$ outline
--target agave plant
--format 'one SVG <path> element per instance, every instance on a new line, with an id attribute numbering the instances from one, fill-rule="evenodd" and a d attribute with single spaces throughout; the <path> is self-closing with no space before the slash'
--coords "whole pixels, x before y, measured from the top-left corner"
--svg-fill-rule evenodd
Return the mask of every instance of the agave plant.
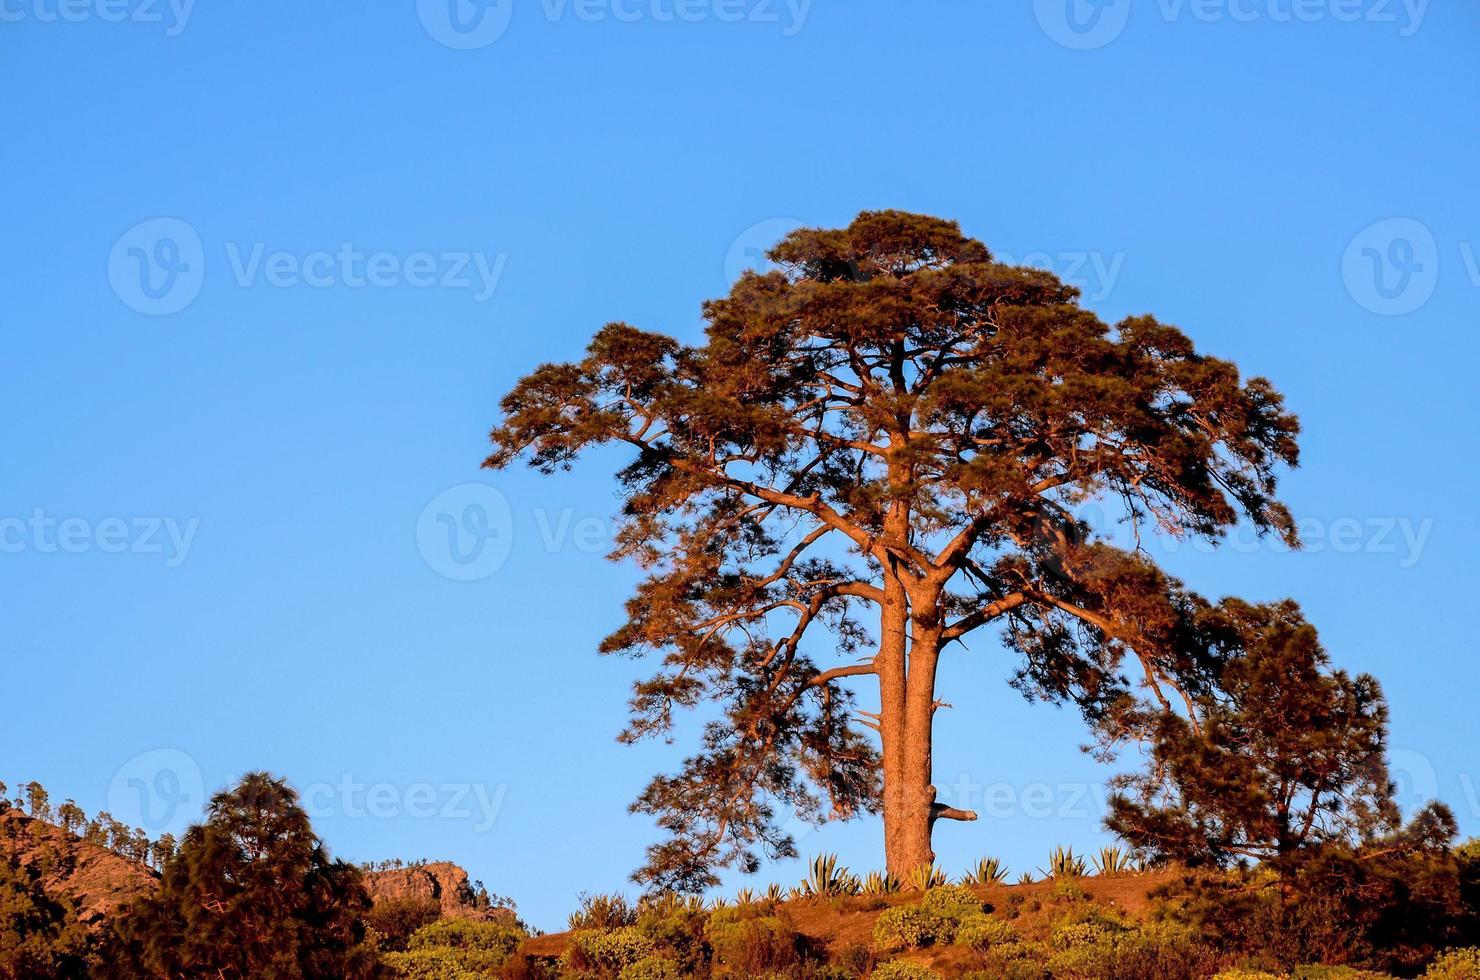
<path id="1" fill-rule="evenodd" d="M 638 910 L 643 913 L 649 913 L 661 918 L 666 918 L 686 914 L 696 914 L 704 911 L 704 903 L 701 897 L 693 895 L 684 895 L 673 892 L 659 892 L 645 895 L 639 901 Z"/>
<path id="2" fill-rule="evenodd" d="M 811 896 L 803 885 L 793 886 L 786 890 L 785 897 L 786 901 L 797 901 Z"/>
<path id="3" fill-rule="evenodd" d="M 737 892 L 735 900 L 736 904 L 740 906 L 746 906 L 755 904 L 760 900 L 760 896 L 749 887 L 743 887 Z"/>
<path id="4" fill-rule="evenodd" d="M 718 911 L 730 907 L 730 900 L 722 896 L 716 896 L 709 904 L 709 911 Z"/>
<path id="5" fill-rule="evenodd" d="M 1072 847 L 1066 848 L 1057 845 L 1050 855 L 1047 869 L 1039 868 L 1046 878 L 1058 879 L 1075 878 L 1083 877 L 1088 872 L 1088 866 L 1084 858 L 1074 854 Z"/>
<path id="6" fill-rule="evenodd" d="M 569 916 L 568 922 L 571 929 L 604 929 L 617 928 L 633 924 L 637 917 L 637 909 L 632 907 L 622 894 L 601 894 L 591 895 L 583 893 L 579 897 L 580 909 Z"/>
<path id="7" fill-rule="evenodd" d="M 901 886 L 899 879 L 889 872 L 870 871 L 860 883 L 859 892 L 867 896 L 879 896 L 896 893 L 900 890 Z"/>
<path id="8" fill-rule="evenodd" d="M 1034 884 L 1035 880 L 1031 872 L 1024 872 L 1019 876 L 1018 883 L 1020 885 Z"/>
<path id="9" fill-rule="evenodd" d="M 994 857 L 984 857 L 978 861 L 976 865 L 965 872 L 962 877 L 962 883 L 972 885 L 992 885 L 1001 883 L 1006 879 L 1008 871 L 1005 865 L 998 859 Z"/>
<path id="10" fill-rule="evenodd" d="M 922 865 L 910 871 L 906 876 L 904 883 L 909 889 L 923 892 L 948 883 L 948 876 L 936 865 L 931 865 Z"/>
<path id="11" fill-rule="evenodd" d="M 1125 874 L 1132 870 L 1132 863 L 1128 855 L 1121 847 L 1110 845 L 1101 848 L 1098 854 L 1092 860 L 1096 873 L 1101 876 L 1111 876 Z"/>
<path id="12" fill-rule="evenodd" d="M 856 893 L 859 886 L 858 879 L 849 873 L 848 868 L 838 866 L 836 854 L 823 854 L 813 859 L 808 875 L 803 881 L 800 886 L 807 895 L 830 897 Z"/>
<path id="13" fill-rule="evenodd" d="M 773 882 L 768 885 L 764 895 L 764 899 L 769 902 L 778 903 L 784 900 L 786 896 L 784 891 L 779 883 Z"/>

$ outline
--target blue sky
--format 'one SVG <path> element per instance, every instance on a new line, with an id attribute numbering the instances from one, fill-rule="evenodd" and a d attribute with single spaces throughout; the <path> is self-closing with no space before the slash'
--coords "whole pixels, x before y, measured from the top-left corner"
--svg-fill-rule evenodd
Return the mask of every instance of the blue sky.
<path id="1" fill-rule="evenodd" d="M 595 656 L 595 643 L 617 623 L 635 572 L 604 560 L 617 454 L 599 454 L 563 478 L 479 471 L 500 394 L 537 362 L 575 357 L 598 326 L 616 318 L 695 340 L 700 303 L 790 226 L 845 224 L 860 208 L 897 207 L 952 217 L 1002 255 L 1055 268 L 1107 318 L 1150 311 L 1281 388 L 1305 424 L 1303 465 L 1283 485 L 1312 546 L 1296 555 L 1242 536 L 1220 551 L 1163 548 L 1165 564 L 1205 594 L 1298 598 L 1342 666 L 1378 673 L 1392 702 L 1392 745 L 1406 803 L 1437 793 L 1479 834 L 1472 605 L 1480 232 L 1475 113 L 1480 7 L 1454 0 L 1157 0 L 877 3 L 870 0 L 526 0 L 460 7 L 461 34 L 446 0 L 370 4 L 0 0 L 3 384 L 0 391 L 0 684 L 6 703 L 0 779 L 29 780 L 158 832 L 197 814 L 202 794 L 255 767 L 284 774 L 308 794 L 318 829 L 341 857 L 455 859 L 545 929 L 559 926 L 581 891 L 620 889 L 656 832 L 625 805 L 686 746 L 617 746 L 628 684 L 644 667 Z M 1053 844 L 1099 845 L 1103 768 L 1078 751 L 1084 728 L 1070 712 L 1025 705 L 1005 684 L 1012 660 L 985 636 L 945 666 L 936 778 L 985 819 L 939 828 L 936 849 L 948 869 L 996 853 L 1017 873 L 1041 865 Z M 806 833 L 802 852 L 836 851 L 857 870 L 883 864 L 877 822 Z M 758 883 L 801 876 L 794 863 L 765 866 Z"/>

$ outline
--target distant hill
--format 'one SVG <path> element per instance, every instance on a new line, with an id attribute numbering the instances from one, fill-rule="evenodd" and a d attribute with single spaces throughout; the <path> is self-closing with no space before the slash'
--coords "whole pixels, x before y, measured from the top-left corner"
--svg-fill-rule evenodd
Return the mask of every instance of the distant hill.
<path id="1" fill-rule="evenodd" d="M 123 905 L 136 898 L 152 893 L 158 886 L 158 874 L 151 869 L 49 823 L 26 816 L 16 808 L 0 811 L 0 858 L 15 858 L 23 866 L 40 870 L 43 889 L 54 898 L 65 898 L 75 906 L 83 923 L 95 930 Z"/>
<path id="2" fill-rule="evenodd" d="M 80 920 L 94 931 L 128 903 L 157 891 L 160 876 L 155 870 L 48 822 L 30 817 L 13 807 L 0 810 L 0 859 L 15 858 L 21 866 L 39 868 L 43 888 L 50 897 L 67 899 L 78 911 Z M 492 919 L 512 917 L 513 912 L 479 903 L 466 871 L 456 864 L 446 861 L 364 872 L 365 883 L 372 900 L 379 903 L 397 899 L 409 899 L 439 905 L 443 918 Z"/>

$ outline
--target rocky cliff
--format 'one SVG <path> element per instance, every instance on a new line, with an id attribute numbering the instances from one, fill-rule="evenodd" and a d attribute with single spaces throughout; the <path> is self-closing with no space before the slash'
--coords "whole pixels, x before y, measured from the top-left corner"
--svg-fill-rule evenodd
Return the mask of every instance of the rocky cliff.
<path id="1" fill-rule="evenodd" d="M 494 918 L 510 914 L 504 910 L 479 907 L 467 873 L 462 867 L 450 862 L 432 862 L 416 866 L 366 872 L 365 883 L 372 899 L 377 902 L 395 899 L 411 899 L 439 904 L 443 917 L 464 918 Z"/>

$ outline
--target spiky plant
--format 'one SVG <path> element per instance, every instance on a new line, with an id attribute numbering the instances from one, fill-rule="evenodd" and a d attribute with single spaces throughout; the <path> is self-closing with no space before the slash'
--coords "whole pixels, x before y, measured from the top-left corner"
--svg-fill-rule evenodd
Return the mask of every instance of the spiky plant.
<path id="1" fill-rule="evenodd" d="M 1008 872 L 1007 867 L 996 857 L 982 857 L 976 865 L 965 872 L 962 877 L 962 882 L 971 885 L 993 885 L 1001 883 L 1006 879 Z"/>
<path id="2" fill-rule="evenodd" d="M 774 903 L 779 903 L 785 899 L 786 895 L 779 883 L 773 882 L 768 885 L 764 895 L 766 901 Z"/>
<path id="3" fill-rule="evenodd" d="M 859 883 L 859 893 L 866 896 L 879 896 L 896 893 L 901 889 L 901 884 L 898 878 L 888 871 L 870 871 Z"/>
<path id="4" fill-rule="evenodd" d="M 1128 854 L 1121 847 L 1110 845 L 1101 848 L 1097 856 L 1092 859 L 1096 873 L 1101 876 L 1111 876 L 1125 874 L 1132 870 L 1132 864 Z"/>
<path id="5" fill-rule="evenodd" d="M 680 915 L 701 913 L 704 909 L 704 901 L 700 896 L 684 895 L 674 892 L 658 892 L 644 895 L 638 902 L 638 912 L 650 914 L 660 918 L 667 918 Z"/>
<path id="6" fill-rule="evenodd" d="M 1035 879 L 1031 872 L 1024 872 L 1020 875 L 1017 883 L 1020 885 L 1026 885 L 1035 883 Z"/>
<path id="7" fill-rule="evenodd" d="M 760 896 L 749 887 L 743 887 L 737 892 L 735 900 L 736 904 L 740 906 L 746 906 L 755 904 L 760 900 Z"/>
<path id="8" fill-rule="evenodd" d="M 1088 866 L 1084 858 L 1076 855 L 1071 847 L 1056 846 L 1049 856 L 1048 868 L 1039 868 L 1046 878 L 1059 879 L 1069 879 L 1082 877 L 1088 872 Z"/>
<path id="9" fill-rule="evenodd" d="M 921 865 L 908 873 L 904 880 L 905 886 L 912 890 L 924 892 L 947 883 L 949 878 L 938 866 L 933 865 Z"/>
<path id="10" fill-rule="evenodd" d="M 619 893 L 590 895 L 583 893 L 579 896 L 580 909 L 568 917 L 570 929 L 613 929 L 633 924 L 637 917 L 637 909 L 632 907 L 624 896 Z"/>
<path id="11" fill-rule="evenodd" d="M 786 901 L 798 901 L 810 897 L 810 894 L 803 885 L 793 886 L 786 890 L 785 897 Z"/>
<path id="12" fill-rule="evenodd" d="M 716 896 L 709 904 L 709 911 L 718 911 L 730 907 L 730 900 L 722 896 Z"/>
<path id="13" fill-rule="evenodd" d="M 857 888 L 857 878 L 849 873 L 847 867 L 839 867 L 836 854 L 822 854 L 813 859 L 807 876 L 800 885 L 806 894 L 827 897 L 856 893 Z"/>

